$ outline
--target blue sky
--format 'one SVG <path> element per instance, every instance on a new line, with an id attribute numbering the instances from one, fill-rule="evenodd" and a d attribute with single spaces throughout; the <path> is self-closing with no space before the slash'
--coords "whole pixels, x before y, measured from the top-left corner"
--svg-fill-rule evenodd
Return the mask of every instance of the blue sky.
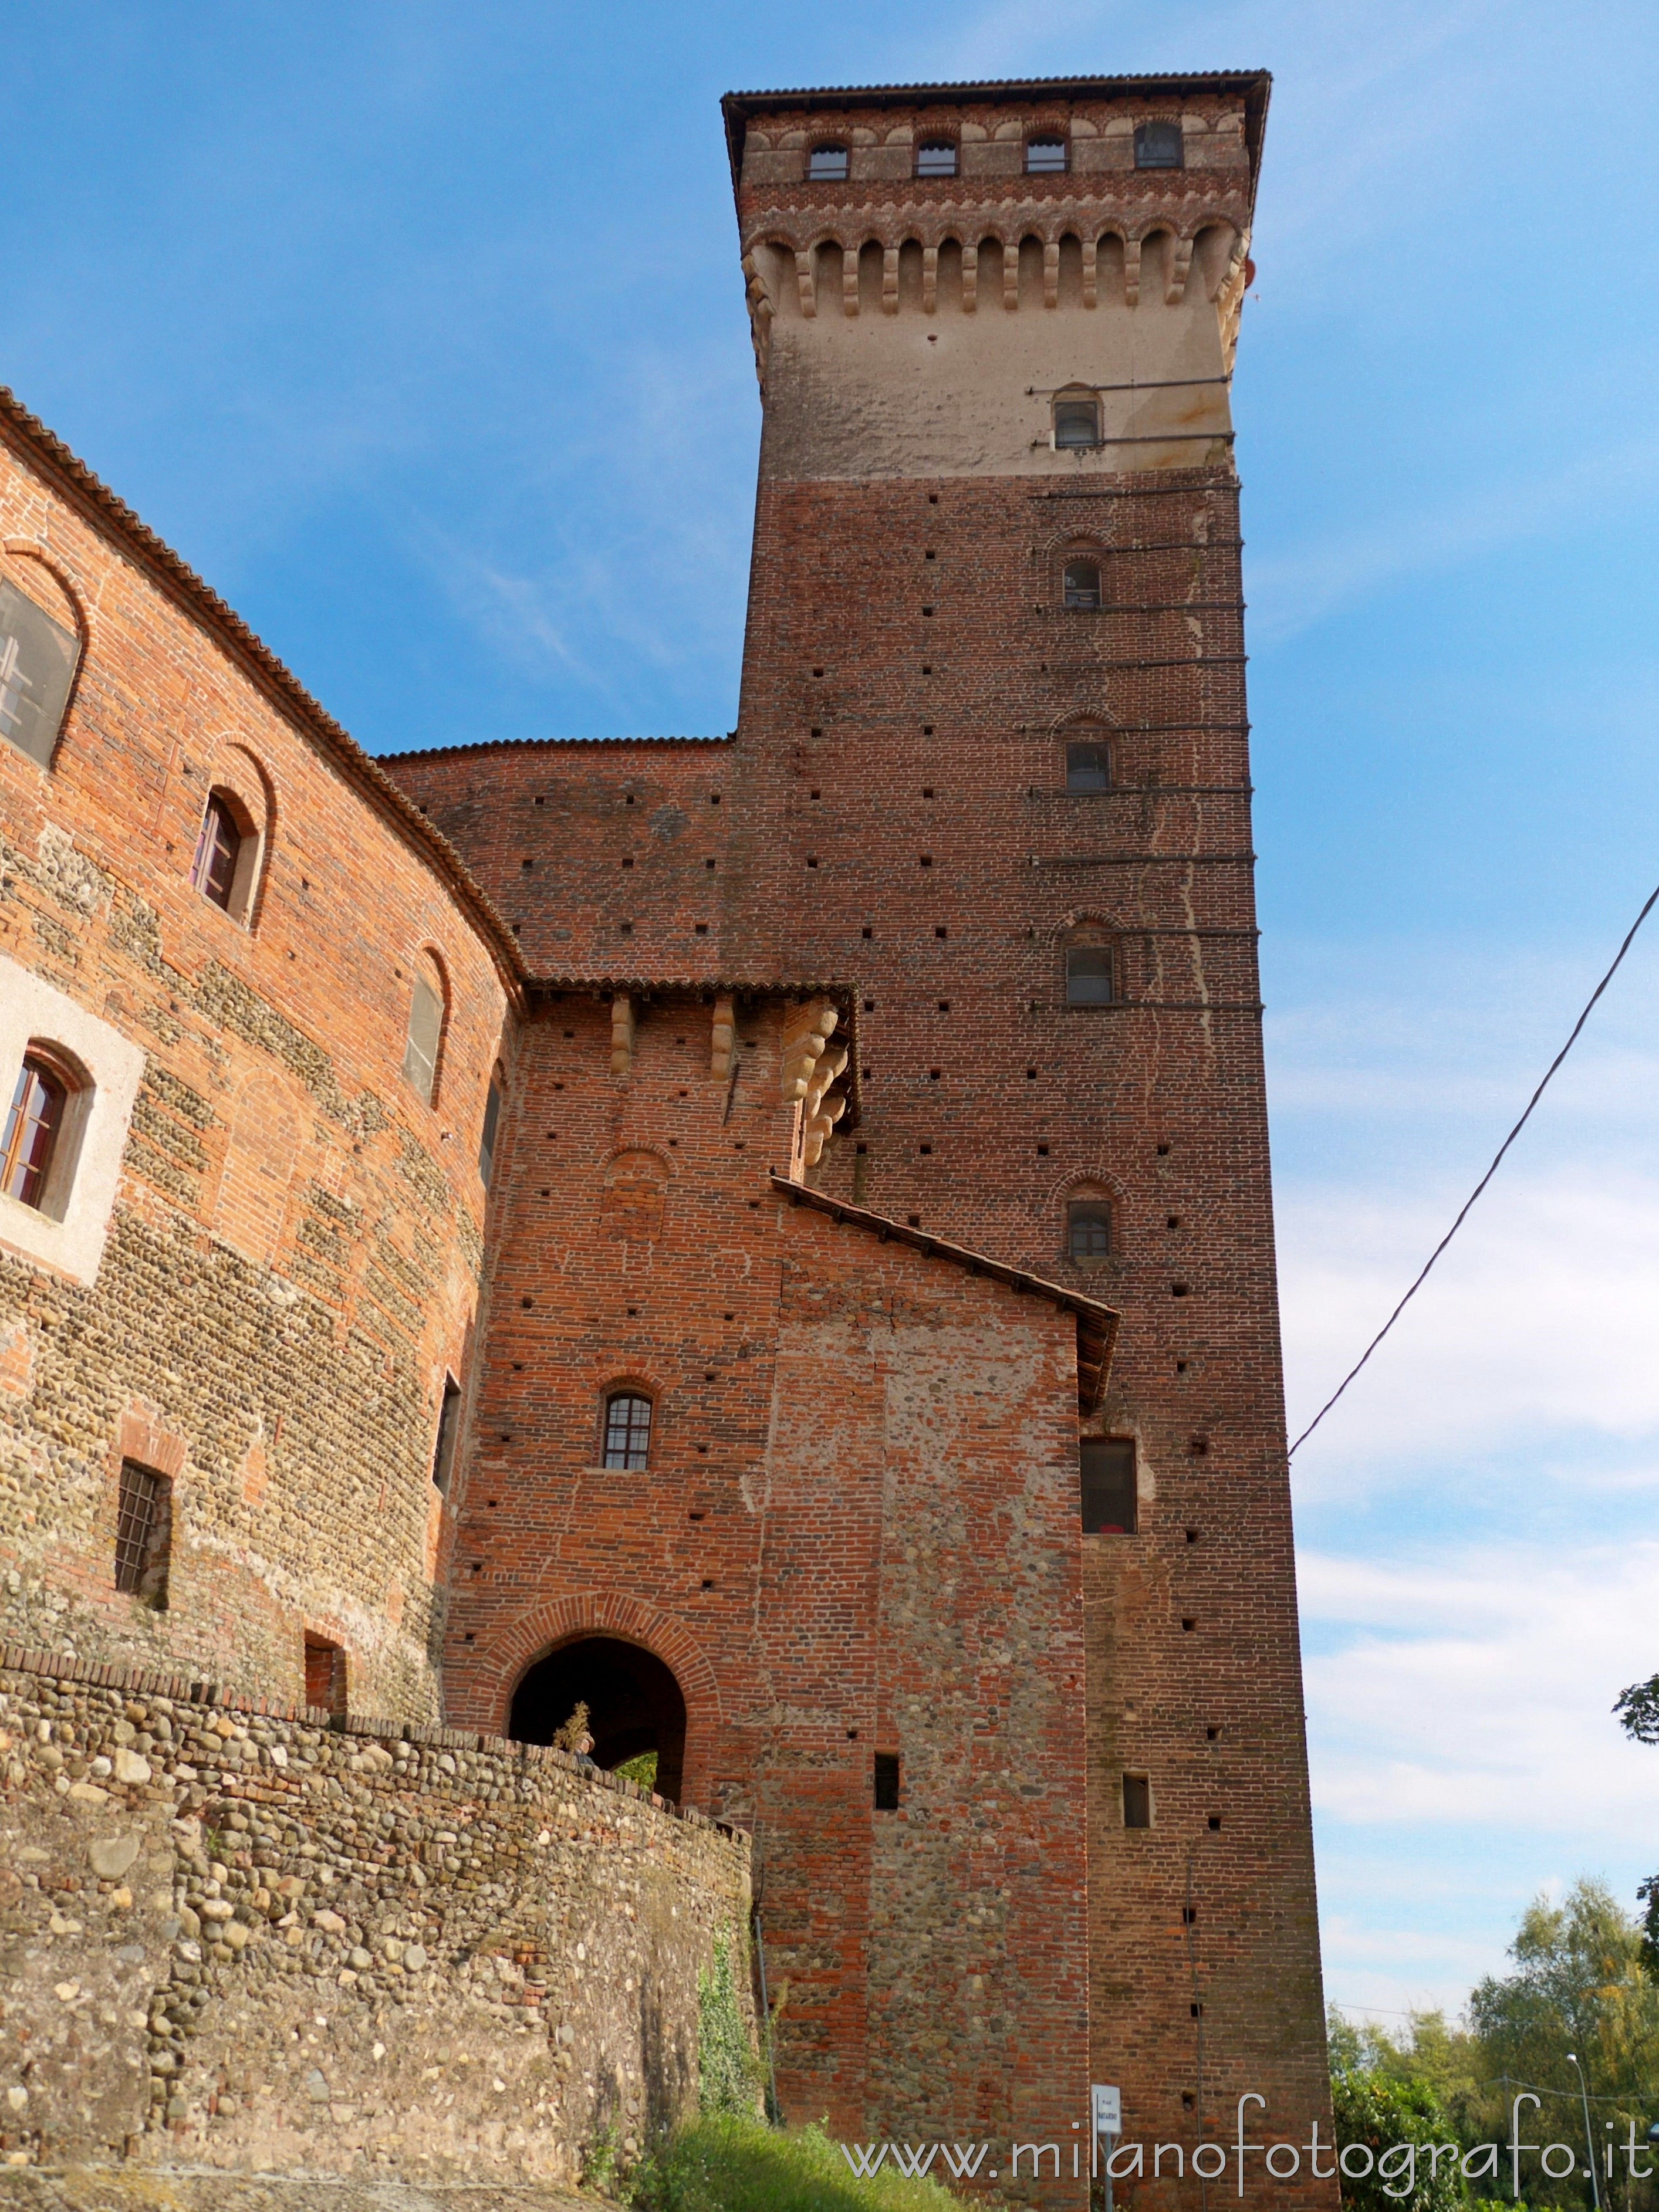
<path id="1" fill-rule="evenodd" d="M 1654 608 L 1659 318 L 1650 269 L 1659 18 L 1637 0 L 1395 0 L 1369 9 L 1304 0 L 1018 0 L 815 9 L 242 0 L 235 9 L 13 0 L 5 297 L 0 374 L 224 593 L 372 750 L 496 737 L 722 732 L 734 720 L 758 418 L 716 100 L 730 87 L 1267 65 L 1277 78 L 1236 395 L 1245 503 L 1266 988 L 1291 1413 L 1305 1419 L 1389 1308 L 1493 1150 L 1659 872 Z M 1658 922 L 1491 1194 L 1391 1344 L 1297 1462 L 1297 1492 L 1328 1989 L 1375 2008 L 1461 2000 L 1536 1889 L 1597 1871 L 1626 1894 L 1659 1863 L 1659 1754 L 1625 1745 L 1607 1712 L 1619 1686 L 1659 1667 Z"/>

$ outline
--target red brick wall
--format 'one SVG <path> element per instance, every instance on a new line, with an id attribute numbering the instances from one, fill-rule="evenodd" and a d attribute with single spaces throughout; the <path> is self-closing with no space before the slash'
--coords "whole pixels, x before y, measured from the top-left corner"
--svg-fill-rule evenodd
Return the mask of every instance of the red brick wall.
<path id="1" fill-rule="evenodd" d="M 12 1579 L 0 1607 L 12 1637 L 222 1681 L 248 1693 L 300 1698 L 307 1628 L 345 1647 L 355 1706 L 417 1718 L 435 1712 L 436 1501 L 430 1480 L 431 1438 L 445 1368 L 465 1372 L 485 1206 L 476 1160 L 486 1085 L 504 1042 L 510 952 L 493 949 L 456 876 L 363 759 L 308 727 L 206 615 L 167 586 L 119 526 L 78 499 L 23 438 L 0 447 L 0 531 L 9 576 L 80 623 L 85 638 L 76 689 L 50 771 L 0 743 L 0 956 L 56 986 L 147 1054 L 108 1241 L 95 1284 L 64 1281 L 0 1241 L 0 1311 L 20 1384 L 0 1397 L 0 1528 Z M 171 1606 L 156 1613 L 113 1589 L 116 1475 L 125 1450 L 174 1478 Z M 249 928 L 191 890 L 189 874 L 209 787 L 228 777 L 266 812 L 266 853 Z M 416 1098 L 401 1073 L 410 978 L 423 946 L 441 955 L 452 1003 L 436 1107 Z"/>
<path id="2" fill-rule="evenodd" d="M 757 1000 L 740 1013 L 736 1086 L 709 1076 L 710 1009 L 699 996 L 665 997 L 641 1015 L 629 1075 L 610 1073 L 610 1011 L 601 1000 L 564 994 L 526 1032 L 517 1136 L 498 1183 L 477 1443 L 459 1509 L 446 1664 L 447 1707 L 457 1724 L 499 1729 L 525 1668 L 562 1641 L 601 1633 L 647 1644 L 674 1668 L 689 1705 L 684 1796 L 753 1829 L 776 2016 L 780 2091 L 789 2112 L 860 2131 L 1068 2129 L 1080 2106 L 1087 2000 L 1084 1917 L 1081 1548 L 1075 1510 L 1076 1323 L 1064 1310 L 779 1200 L 766 1170 L 787 1156 L 791 1113 L 777 1095 L 781 1007 Z M 656 1406 L 650 1468 L 625 1474 L 595 1465 L 605 1387 L 623 1379 L 649 1390 Z M 665 1188 L 660 1210 L 607 1206 L 607 1163 L 629 1152 L 656 1158 Z M 872 1809 L 875 1753 L 901 1756 L 901 1809 Z M 1024 2056 L 1016 2076 L 1006 2059 L 1017 2028 Z"/>

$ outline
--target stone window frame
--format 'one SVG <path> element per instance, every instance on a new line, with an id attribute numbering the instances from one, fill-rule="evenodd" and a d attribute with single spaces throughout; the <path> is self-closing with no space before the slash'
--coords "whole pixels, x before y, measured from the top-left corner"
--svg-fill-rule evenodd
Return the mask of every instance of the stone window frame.
<path id="1" fill-rule="evenodd" d="M 52 1165 L 37 1205 L 0 1195 L 0 1246 L 85 1285 L 96 1281 L 119 1181 L 131 1115 L 147 1061 L 144 1050 L 43 978 L 0 954 L 0 1084 L 9 1098 L 24 1057 L 37 1054 L 78 1078 L 58 1133 Z"/>

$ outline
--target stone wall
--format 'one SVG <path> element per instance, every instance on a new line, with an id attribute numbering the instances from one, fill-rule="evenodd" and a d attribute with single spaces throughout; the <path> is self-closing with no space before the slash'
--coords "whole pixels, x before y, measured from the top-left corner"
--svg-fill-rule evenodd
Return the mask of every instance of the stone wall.
<path id="1" fill-rule="evenodd" d="M 556 1753 L 453 1730 L 268 1709 L 152 1673 L 90 1667 L 7 1645 L 0 1655 L 0 2155 L 15 2165 L 126 2158 L 146 2164 L 490 2180 L 569 2180 L 591 2147 L 609 2139 L 623 2156 L 685 2109 L 696 2085 L 698 1978 L 723 1936 L 747 1957 L 748 1838 Z"/>

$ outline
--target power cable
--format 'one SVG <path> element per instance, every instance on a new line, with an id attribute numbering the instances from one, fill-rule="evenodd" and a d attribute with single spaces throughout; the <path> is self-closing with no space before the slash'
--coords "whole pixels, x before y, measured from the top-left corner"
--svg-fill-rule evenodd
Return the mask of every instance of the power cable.
<path id="1" fill-rule="evenodd" d="M 1291 1447 L 1287 1456 L 1293 1455 L 1340 1400 L 1390 1331 L 1496 1174 L 1498 1166 L 1528 1121 L 1546 1090 L 1576 1042 L 1590 1014 L 1621 964 L 1644 921 L 1659 899 L 1659 886 L 1656 886 L 1632 925 L 1612 962 L 1580 1014 L 1563 1047 L 1550 1065 L 1520 1117 L 1504 1140 L 1486 1172 L 1419 1273 L 1356 1364 Z"/>

